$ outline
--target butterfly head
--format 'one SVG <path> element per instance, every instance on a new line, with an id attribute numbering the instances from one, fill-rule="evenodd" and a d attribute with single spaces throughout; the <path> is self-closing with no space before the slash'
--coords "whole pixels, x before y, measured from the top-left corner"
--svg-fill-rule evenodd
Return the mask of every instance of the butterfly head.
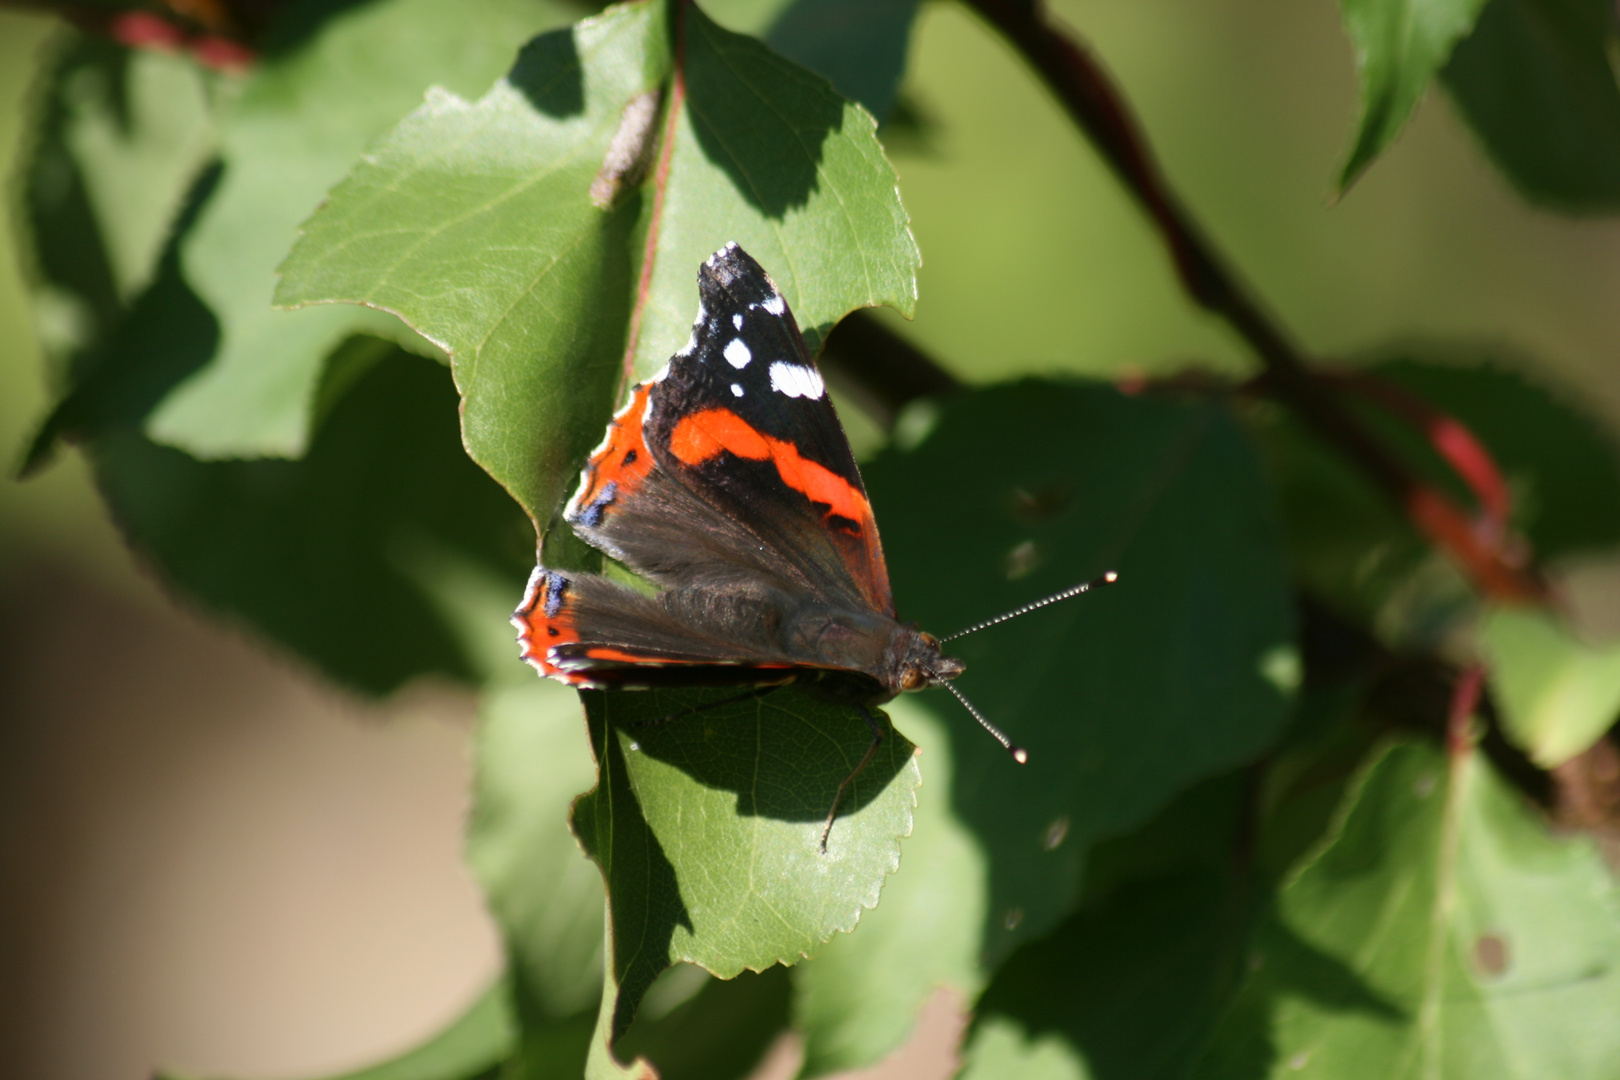
<path id="1" fill-rule="evenodd" d="M 898 665 L 897 685 L 901 691 L 915 691 L 953 679 L 965 671 L 965 664 L 959 659 L 943 655 L 939 640 L 932 635 L 922 632 L 912 632 L 907 639 L 905 651 Z"/>

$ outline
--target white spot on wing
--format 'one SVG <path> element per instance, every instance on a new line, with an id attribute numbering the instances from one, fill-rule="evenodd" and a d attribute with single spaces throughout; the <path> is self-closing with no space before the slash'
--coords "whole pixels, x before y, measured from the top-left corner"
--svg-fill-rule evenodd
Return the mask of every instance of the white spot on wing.
<path id="1" fill-rule="evenodd" d="M 786 306 L 784 301 L 780 295 L 774 293 L 761 303 L 764 309 L 773 315 L 780 316 L 784 314 L 786 310 Z"/>
<path id="2" fill-rule="evenodd" d="M 734 338 L 724 347 L 723 354 L 725 358 L 734 368 L 741 369 L 746 367 L 751 361 L 752 357 L 750 349 L 740 338 Z"/>
<path id="3" fill-rule="evenodd" d="M 772 389 L 790 397 L 820 398 L 824 391 L 823 381 L 816 369 L 783 361 L 772 361 L 769 372 Z"/>
<path id="4" fill-rule="evenodd" d="M 743 328 L 744 316 L 740 313 L 735 313 L 732 317 L 732 321 L 735 329 L 739 331 Z"/>
<path id="5" fill-rule="evenodd" d="M 739 397 L 744 396 L 744 389 L 740 384 L 736 383 L 730 384 L 730 389 L 734 396 Z"/>

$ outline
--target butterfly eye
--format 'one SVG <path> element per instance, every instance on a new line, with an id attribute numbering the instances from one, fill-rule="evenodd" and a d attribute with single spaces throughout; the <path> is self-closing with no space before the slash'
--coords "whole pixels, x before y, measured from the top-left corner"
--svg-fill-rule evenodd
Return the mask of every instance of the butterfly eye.
<path id="1" fill-rule="evenodd" d="M 903 690 L 908 691 L 913 691 L 921 689 L 929 684 L 929 677 L 921 670 L 913 667 L 906 670 L 901 677 L 900 683 Z"/>

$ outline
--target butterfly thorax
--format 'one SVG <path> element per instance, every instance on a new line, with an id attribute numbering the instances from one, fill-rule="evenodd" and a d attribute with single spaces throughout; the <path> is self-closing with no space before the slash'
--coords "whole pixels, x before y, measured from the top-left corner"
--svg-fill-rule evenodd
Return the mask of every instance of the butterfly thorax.
<path id="1" fill-rule="evenodd" d="M 966 667 L 960 660 L 943 655 L 936 638 L 878 612 L 812 604 L 800 609 L 786 622 L 783 643 L 786 651 L 800 665 L 860 673 L 879 684 L 870 695 L 873 702 L 888 701 L 902 691 L 918 690 L 930 684 L 957 677 Z"/>

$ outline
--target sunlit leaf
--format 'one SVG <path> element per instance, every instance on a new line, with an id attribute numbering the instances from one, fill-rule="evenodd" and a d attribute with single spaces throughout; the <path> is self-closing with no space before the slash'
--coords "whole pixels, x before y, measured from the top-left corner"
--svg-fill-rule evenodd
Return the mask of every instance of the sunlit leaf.
<path id="1" fill-rule="evenodd" d="M 982 980 L 977 957 L 986 895 L 987 859 L 951 811 L 952 772 L 950 743 L 939 719 L 906 696 L 886 708 L 919 747 L 918 763 L 922 777 L 913 835 L 901 844 L 902 867 L 885 883 L 879 906 L 864 916 L 855 933 L 834 938 L 811 961 L 795 968 L 795 1027 L 806 1038 L 801 1076 L 810 1077 L 871 1065 L 898 1047 L 910 1033 L 922 1008 L 937 988 L 948 987 L 970 998 Z"/>
<path id="2" fill-rule="evenodd" d="M 428 347 L 394 319 L 370 310 L 342 309 L 289 313 L 271 308 L 276 269 L 295 239 L 297 226 L 379 135 L 419 103 L 426 88 L 436 84 L 461 93 L 478 93 L 509 65 L 518 45 L 536 31 L 560 21 L 572 10 L 529 0 L 381 0 L 331 13 L 323 3 L 306 2 L 281 15 L 278 33 L 224 123 L 220 142 L 225 171 L 222 185 L 183 244 L 184 272 L 191 286 L 220 322 L 220 344 L 210 363 L 176 389 L 152 416 L 147 429 L 155 439 L 204 458 L 300 455 L 308 444 L 316 392 L 324 361 L 334 348 L 357 331 L 391 339 L 419 351 Z"/>
<path id="3" fill-rule="evenodd" d="M 1539 766 L 1551 769 L 1585 750 L 1620 719 L 1620 645 L 1595 646 L 1580 641 L 1551 614 L 1531 609 L 1501 608 L 1487 613 L 1480 628 L 1481 648 L 1488 659 L 1490 680 L 1509 737 L 1526 751 Z"/>
<path id="4" fill-rule="evenodd" d="M 574 831 L 607 880 L 612 950 L 611 976 L 618 995 L 605 1030 L 616 1040 L 626 1030 L 643 994 L 666 966 L 684 960 L 724 978 L 813 955 L 835 933 L 853 929 L 864 910 L 876 904 L 884 878 L 899 865 L 899 840 L 910 833 L 918 775 L 911 743 L 891 728 L 875 758 L 845 792 L 824 853 L 820 846 L 824 823 L 844 782 L 872 741 L 864 723 L 854 711 L 787 688 L 662 723 L 661 718 L 716 696 L 715 692 L 584 692 L 598 768 L 598 786 L 574 805 Z"/>
<path id="5" fill-rule="evenodd" d="M 661 135 L 660 100 L 669 98 L 670 52 L 662 4 L 629 4 L 532 43 L 507 78 L 476 104 L 441 95 L 406 120 L 335 190 L 286 264 L 278 300 L 286 305 L 346 300 L 392 310 L 450 352 L 466 403 L 465 424 L 469 450 L 545 525 L 605 423 L 627 363 L 644 376 L 663 364 L 685 339 L 696 308 L 696 268 L 727 240 L 737 240 L 768 268 L 811 337 L 856 306 L 888 302 L 910 311 L 917 254 L 868 114 L 836 97 L 819 79 L 777 58 L 756 41 L 719 29 L 694 9 L 684 8 L 684 99 L 676 120 L 661 204 L 647 175 Z M 633 356 L 625 358 L 637 273 L 650 273 Z M 652 268 L 642 267 L 645 232 L 658 212 Z M 631 149 L 617 166 L 606 165 L 615 138 Z"/>
<path id="6" fill-rule="evenodd" d="M 1341 192 L 1397 137 L 1458 39 L 1471 28 L 1485 0 L 1340 0 L 1344 23 L 1354 49 L 1361 85 L 1361 112 L 1356 138 L 1337 182 Z"/>
<path id="7" fill-rule="evenodd" d="M 1389 750 L 1350 792 L 1340 832 L 1279 895 L 1276 917 L 1260 935 L 1248 959 L 1252 974 L 1195 1076 L 1354 1077 L 1582 1077 L 1607 1075 L 1620 1055 L 1620 1027 L 1593 1021 L 1620 1011 L 1620 913 L 1612 880 L 1589 840 L 1556 838 L 1477 754 L 1465 750 L 1452 758 L 1429 746 L 1401 745 Z"/>

